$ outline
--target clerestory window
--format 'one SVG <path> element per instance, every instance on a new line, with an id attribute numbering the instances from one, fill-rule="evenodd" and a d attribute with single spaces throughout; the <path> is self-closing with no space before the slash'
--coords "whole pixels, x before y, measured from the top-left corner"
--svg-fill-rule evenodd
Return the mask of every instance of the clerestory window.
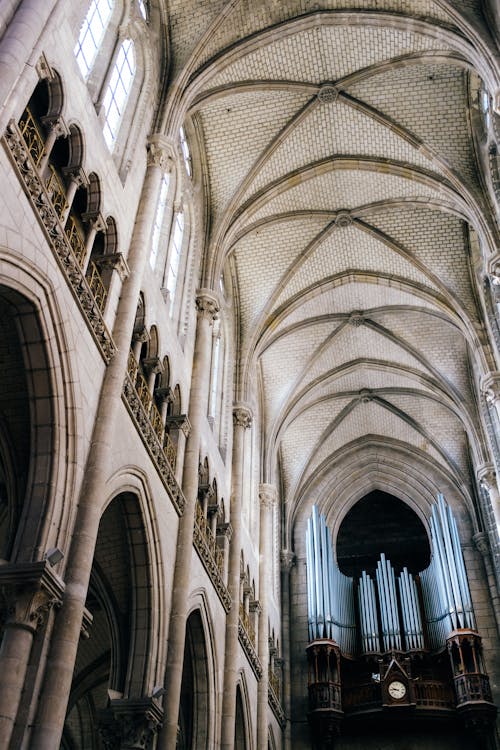
<path id="1" fill-rule="evenodd" d="M 136 69 L 134 42 L 130 39 L 125 39 L 121 45 L 116 58 L 103 102 L 105 121 L 103 131 L 105 139 L 109 149 L 113 149 L 133 82 Z"/>
<path id="2" fill-rule="evenodd" d="M 184 233 L 184 213 L 181 211 L 176 215 L 172 238 L 171 249 L 168 264 L 168 270 L 166 287 L 169 291 L 170 303 L 170 314 L 172 317 L 174 306 L 174 302 L 177 286 Z"/>
<path id="3" fill-rule="evenodd" d="M 179 131 L 180 143 L 184 161 L 185 166 L 188 176 L 191 177 L 192 173 L 192 163 L 190 150 L 189 145 L 186 138 L 185 132 L 182 125 Z"/>
<path id="4" fill-rule="evenodd" d="M 74 53 L 81 72 L 85 79 L 87 79 L 92 69 L 99 49 L 103 40 L 104 34 L 114 6 L 114 0 L 92 0 L 86 16 L 81 28 L 77 44 L 74 49 Z"/>
<path id="5" fill-rule="evenodd" d="M 150 265 L 153 271 L 155 269 L 159 248 L 160 238 L 164 220 L 165 210 L 169 185 L 169 175 L 164 175 L 162 180 L 153 227 L 151 242 Z"/>

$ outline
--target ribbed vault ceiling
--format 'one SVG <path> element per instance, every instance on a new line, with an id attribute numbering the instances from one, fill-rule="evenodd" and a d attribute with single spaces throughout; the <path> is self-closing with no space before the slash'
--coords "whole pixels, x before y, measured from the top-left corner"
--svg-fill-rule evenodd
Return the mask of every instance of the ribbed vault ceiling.
<path id="1" fill-rule="evenodd" d="M 234 278 L 238 318 L 237 393 L 241 399 L 252 399 L 256 383 L 262 409 L 266 481 L 273 481 L 278 463 L 290 508 L 318 470 L 324 478 L 347 445 L 396 445 L 440 467 L 460 486 L 467 486 L 469 447 L 479 452 L 480 438 L 471 373 L 490 356 L 482 341 L 483 315 L 475 294 L 468 225 L 474 226 L 485 243 L 494 233 L 478 179 L 470 116 L 477 115 L 477 79 L 469 72 L 482 45 L 465 42 L 460 29 L 479 11 L 474 1 L 453 4 L 436 0 L 381 0 L 206 3 L 194 22 L 189 1 L 172 2 L 174 73 L 184 85 L 184 97 L 204 155 L 209 223 L 205 284 L 216 286 L 221 272 Z"/>

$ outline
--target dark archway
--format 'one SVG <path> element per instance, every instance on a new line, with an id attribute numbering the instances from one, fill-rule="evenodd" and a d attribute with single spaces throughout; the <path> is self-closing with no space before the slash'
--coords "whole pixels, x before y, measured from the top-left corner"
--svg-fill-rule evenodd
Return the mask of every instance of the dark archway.
<path id="1" fill-rule="evenodd" d="M 245 716 L 242 692 L 240 685 L 237 686 L 236 699 L 235 724 L 235 733 L 234 750 L 247 750 Z"/>
<path id="2" fill-rule="evenodd" d="M 102 711 L 107 708 L 111 699 L 143 696 L 146 686 L 146 661 L 150 643 L 151 592 L 148 571 L 149 558 L 143 521 L 137 497 L 129 493 L 123 493 L 115 498 L 107 507 L 101 519 L 86 604 L 93 619 L 87 638 L 81 638 L 78 650 L 64 733 L 65 746 L 81 750 L 98 750 L 102 747 L 99 731 Z"/>
<path id="3" fill-rule="evenodd" d="M 178 750 L 201 750 L 208 748 L 209 734 L 209 718 L 210 704 L 208 658 L 205 635 L 200 610 L 193 611 L 187 620 L 179 719 L 179 730 L 177 746 Z"/>
<path id="4" fill-rule="evenodd" d="M 346 575 L 356 577 L 364 570 L 373 575 L 382 551 L 398 572 L 405 566 L 414 574 L 426 568 L 430 561 L 430 549 L 428 535 L 422 522 L 408 505 L 391 494 L 379 490 L 375 490 L 366 495 L 353 506 L 341 523 L 336 540 L 336 555 L 340 570 Z"/>

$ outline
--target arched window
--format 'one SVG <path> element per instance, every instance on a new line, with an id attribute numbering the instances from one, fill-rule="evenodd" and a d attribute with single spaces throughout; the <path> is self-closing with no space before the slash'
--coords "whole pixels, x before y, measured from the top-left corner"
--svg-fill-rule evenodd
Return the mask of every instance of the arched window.
<path id="1" fill-rule="evenodd" d="M 152 232 L 151 241 L 150 266 L 154 270 L 156 264 L 158 253 L 161 233 L 164 217 L 169 185 L 169 175 L 165 174 L 163 177 L 160 190 Z"/>
<path id="2" fill-rule="evenodd" d="M 106 142 L 110 150 L 113 149 L 134 78 L 136 67 L 134 44 L 131 39 L 125 39 L 120 47 L 116 58 L 103 102 L 105 121 L 103 131 Z"/>
<path id="3" fill-rule="evenodd" d="M 170 303 L 170 315 L 172 316 L 174 307 L 174 303 L 177 286 L 184 231 L 184 216 L 183 211 L 179 211 L 176 216 L 174 226 L 170 253 L 169 255 L 166 287 L 169 293 Z"/>
<path id="4" fill-rule="evenodd" d="M 77 62 L 84 78 L 88 77 L 91 71 L 104 36 L 105 30 L 111 15 L 114 3 L 114 0 L 92 0 L 86 16 L 81 28 L 78 41 L 75 47 L 74 52 Z"/>
<path id="5" fill-rule="evenodd" d="M 139 11 L 146 22 L 148 19 L 148 12 L 147 3 L 143 0 L 138 0 Z"/>
<path id="6" fill-rule="evenodd" d="M 209 416 L 214 426 L 218 423 L 219 411 L 219 396 L 221 377 L 222 345 L 220 327 L 217 325 L 218 321 L 214 325 L 214 335 L 212 353 L 212 365 L 210 390 L 209 411 Z"/>
<path id="7" fill-rule="evenodd" d="M 192 172 L 192 163 L 190 150 L 189 145 L 186 138 L 185 132 L 183 127 L 181 125 L 179 132 L 180 143 L 183 157 L 187 173 L 191 178 Z"/>

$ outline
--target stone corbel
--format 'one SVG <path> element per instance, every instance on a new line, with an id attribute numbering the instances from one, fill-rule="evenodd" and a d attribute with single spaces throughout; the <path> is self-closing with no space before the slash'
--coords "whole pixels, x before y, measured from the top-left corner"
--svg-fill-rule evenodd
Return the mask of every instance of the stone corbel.
<path id="1" fill-rule="evenodd" d="M 86 640 L 90 637 L 90 633 L 93 622 L 93 616 L 89 610 L 85 607 L 84 609 L 82 623 L 80 633 L 80 637 L 82 640 Z"/>
<path id="2" fill-rule="evenodd" d="M 291 569 L 296 563 L 296 556 L 292 551 L 284 548 L 281 552 L 280 557 L 281 571 L 284 573 L 290 573 Z"/>
<path id="3" fill-rule="evenodd" d="M 148 750 L 153 747 L 154 739 L 162 725 L 163 719 L 163 710 L 156 699 L 151 697 L 131 699 L 118 699 L 110 700 L 109 707 L 99 712 L 99 730 L 104 746 L 107 750 Z"/>
<path id="4" fill-rule="evenodd" d="M 496 254 L 488 260 L 487 267 L 487 272 L 490 278 L 491 282 L 494 287 L 500 286 L 500 254 Z"/>
<path id="5" fill-rule="evenodd" d="M 231 541 L 233 530 L 232 526 L 230 522 L 223 522 L 225 523 L 218 524 L 216 528 L 216 533 L 218 538 L 225 539 L 229 542 Z"/>
<path id="6" fill-rule="evenodd" d="M 34 633 L 44 622 L 49 612 L 52 607 L 61 605 L 65 586 L 63 581 L 55 572 L 47 560 L 31 563 L 8 563 L 0 566 L 0 587 L 7 602 L 8 611 L 5 626 L 22 627 Z"/>
<path id="7" fill-rule="evenodd" d="M 142 326 L 139 330 L 134 330 L 133 334 L 132 339 L 134 343 L 138 342 L 143 343 L 148 342 L 150 338 L 149 333 L 146 327 Z"/>
<path id="8" fill-rule="evenodd" d="M 172 415 L 166 417 L 166 427 L 170 430 L 181 430 L 187 440 L 191 430 L 191 425 L 187 415 L 185 414 L 180 415 Z"/>
<path id="9" fill-rule="evenodd" d="M 55 76 L 54 72 L 49 63 L 44 53 L 42 53 L 37 62 L 35 66 L 36 71 L 38 75 L 41 80 L 53 80 Z"/>
<path id="10" fill-rule="evenodd" d="M 121 252 L 100 256 L 94 260 L 95 264 L 100 268 L 110 269 L 117 272 L 119 277 L 122 282 L 130 275 L 130 270 L 125 258 Z"/>
<path id="11" fill-rule="evenodd" d="M 174 402 L 174 394 L 172 390 L 169 386 L 165 386 L 161 387 L 155 389 L 154 394 L 155 397 L 162 407 L 164 403 L 170 404 Z M 168 422 L 166 424 L 168 427 Z"/>
<path id="12" fill-rule="evenodd" d="M 161 374 L 164 370 L 163 364 L 161 360 L 158 356 L 153 356 L 142 360 L 142 364 L 145 372 L 149 375 L 154 374 Z"/>
<path id="13" fill-rule="evenodd" d="M 500 371 L 493 371 L 483 376 L 480 383 L 480 389 L 485 398 L 487 403 L 495 407 L 500 416 Z"/>
<path id="14" fill-rule="evenodd" d="M 81 166 L 71 166 L 67 167 L 62 167 L 61 171 L 70 181 L 75 182 L 78 187 L 89 184 L 88 176 L 87 175 Z"/>
<path id="15" fill-rule="evenodd" d="M 249 611 L 256 616 L 260 615 L 262 611 L 262 607 L 259 601 L 257 600 L 253 600 L 249 602 Z"/>

